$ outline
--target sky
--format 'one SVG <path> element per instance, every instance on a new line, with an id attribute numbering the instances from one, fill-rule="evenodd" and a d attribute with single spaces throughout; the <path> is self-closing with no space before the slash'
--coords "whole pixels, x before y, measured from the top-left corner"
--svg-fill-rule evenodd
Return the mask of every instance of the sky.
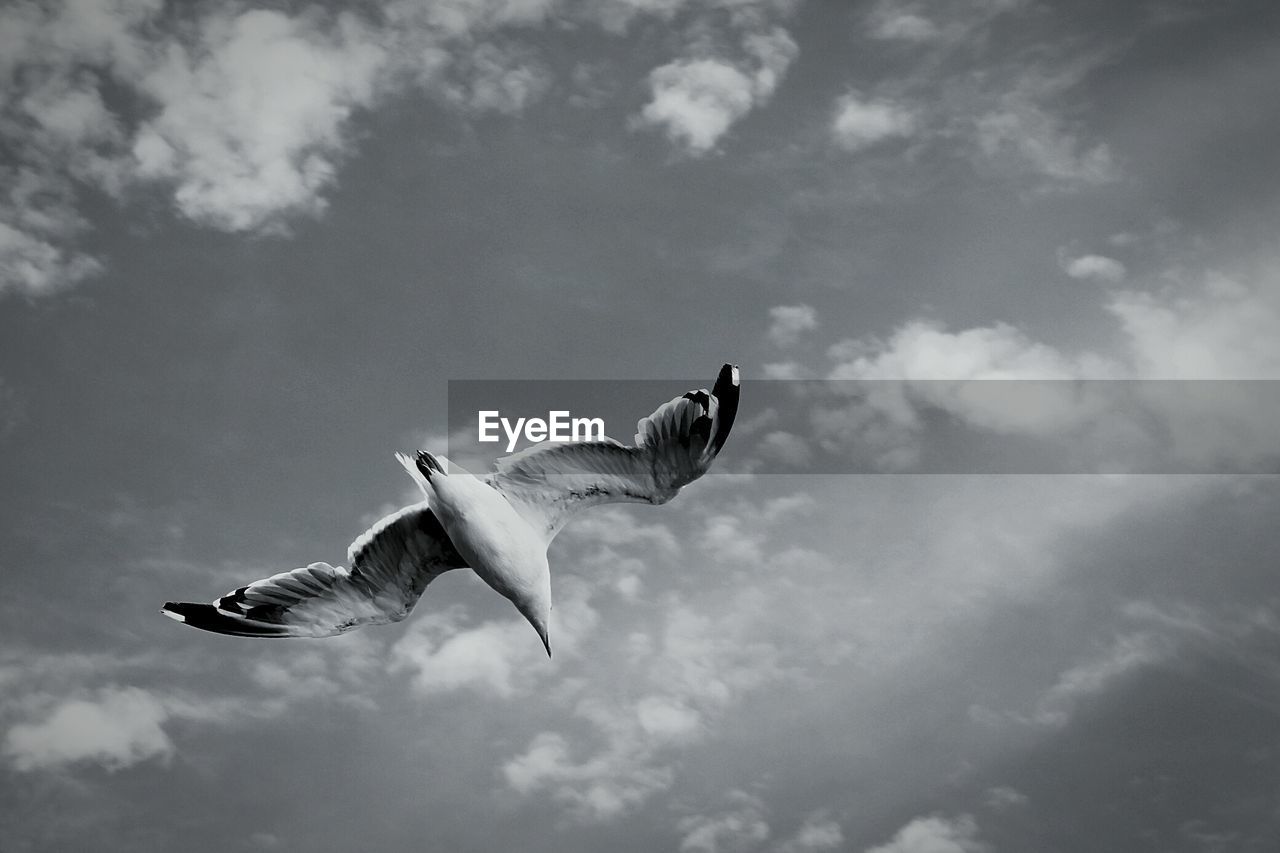
<path id="1" fill-rule="evenodd" d="M 385 3 L 12 0 L 0 12 L 0 793 L 0 846 L 7 851 L 673 850 L 682 853 L 1013 853 L 1017 851 L 1270 851 L 1280 844 L 1280 588 L 1275 579 L 1280 363 L 1280 8 L 1269 2 L 973 0 L 391 0 Z M 742 410 L 716 469 L 664 507 L 600 507 L 574 521 L 552 545 L 555 658 L 509 604 L 467 572 L 443 575 L 404 622 L 324 640 L 254 641 L 190 631 L 157 613 L 167 600 L 206 601 L 255 578 L 342 555 L 369 523 L 417 497 L 392 453 L 456 445 L 461 380 L 498 380 L 528 401 L 565 379 L 606 380 L 609 434 L 627 441 L 632 419 L 714 376 L 724 361 L 742 366 Z"/>

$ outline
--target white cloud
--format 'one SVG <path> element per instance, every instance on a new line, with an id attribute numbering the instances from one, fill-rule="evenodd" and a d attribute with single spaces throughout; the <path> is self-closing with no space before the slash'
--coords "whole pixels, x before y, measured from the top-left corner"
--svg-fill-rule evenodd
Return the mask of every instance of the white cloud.
<path id="1" fill-rule="evenodd" d="M 873 39 L 902 42 L 922 46 L 930 44 L 958 45 L 975 42 L 980 31 L 996 17 L 1026 5 L 1026 0 L 961 0 L 947 4 L 928 3 L 915 0 L 881 0 L 871 7 L 866 17 L 867 32 Z"/>
<path id="2" fill-rule="evenodd" d="M 1003 323 L 951 332 L 935 322 L 916 320 L 903 325 L 880 347 L 864 342 L 847 350 L 863 353 L 833 367 L 831 379 L 1059 379 L 1093 375 L 1101 378 L 1112 374 L 1113 367 L 1100 357 L 1088 353 L 1072 358 L 1054 348 L 1031 339 L 1018 328 Z"/>
<path id="3" fill-rule="evenodd" d="M 1107 183 L 1117 179 L 1118 171 L 1106 143 L 1089 144 L 1081 141 L 1065 121 L 1036 103 L 1034 90 L 1020 88 L 1003 98 L 999 107 L 979 117 L 975 124 L 978 144 L 983 154 L 995 161 L 1012 163 L 1016 169 L 1025 169 L 1047 180 L 1050 187 L 1070 189 Z"/>
<path id="4" fill-rule="evenodd" d="M 1138 465 L 1170 465 L 1177 470 L 1247 470 L 1274 455 L 1280 400 L 1243 383 L 1187 382 L 1082 383 L 1038 380 L 1120 379 L 1269 379 L 1280 375 L 1280 282 L 1266 266 L 1249 285 L 1211 270 L 1198 283 L 1184 274 L 1152 291 L 1116 290 L 1106 296 L 1105 308 L 1119 321 L 1113 354 L 1068 351 L 1037 341 L 1016 327 L 1001 323 L 953 332 L 932 321 L 910 320 L 885 340 L 871 338 L 846 341 L 831 348 L 833 380 L 930 380 L 867 384 L 842 404 L 833 398 L 811 408 L 814 437 L 827 451 L 856 448 L 882 470 L 900 470 L 917 462 L 923 409 L 942 410 L 981 430 L 1045 438 L 1072 435 L 1107 471 L 1129 459 Z M 992 380 L 1036 380 L 1014 383 L 969 381 Z"/>
<path id="5" fill-rule="evenodd" d="M 817 312 L 812 306 L 805 304 L 774 306 L 768 310 L 771 321 L 767 334 L 769 338 L 776 346 L 785 348 L 796 344 L 804 334 L 818 328 Z"/>
<path id="6" fill-rule="evenodd" d="M 598 614 L 589 602 L 590 591 L 582 584 L 565 580 L 557 585 L 549 635 L 555 657 L 549 660 L 535 631 L 522 617 L 487 621 L 473 627 L 464 627 L 466 608 L 455 607 L 421 617 L 391 649 L 391 667 L 409 671 L 411 684 L 423 697 L 463 689 L 481 690 L 507 699 L 529 691 L 566 659 L 578 654 L 582 642 L 596 626 Z"/>
<path id="7" fill-rule="evenodd" d="M 774 853 L 819 853 L 840 848 L 844 841 L 842 827 L 823 810 L 809 813 L 794 833 L 772 844 L 767 844 L 773 833 L 767 819 L 768 808 L 759 797 L 740 790 L 732 790 L 725 795 L 725 804 L 719 809 L 682 818 L 676 827 L 683 833 L 679 849 L 684 853 L 748 853 L 754 851 L 770 850 Z"/>
<path id="8" fill-rule="evenodd" d="M 916 117 L 909 109 L 887 100 L 866 99 L 852 92 L 843 96 L 837 101 L 831 128 L 832 137 L 836 144 L 847 151 L 859 151 L 891 138 L 910 136 L 916 128 Z"/>
<path id="9" fill-rule="evenodd" d="M 779 430 L 766 434 L 760 441 L 756 449 L 765 460 L 777 462 L 789 469 L 799 469 L 808 465 L 812 457 L 812 451 L 807 440 L 791 432 Z"/>
<path id="10" fill-rule="evenodd" d="M 711 150 L 732 124 L 746 114 L 754 104 L 753 87 L 749 76 L 728 62 L 712 59 L 678 60 L 655 69 L 650 76 L 652 100 L 643 108 L 640 117 L 645 124 L 664 127 L 672 142 L 686 146 L 691 153 L 700 154 Z"/>
<path id="11" fill-rule="evenodd" d="M 809 814 L 794 835 L 774 847 L 775 853 L 817 853 L 821 851 L 840 849 L 844 842 L 844 837 L 841 825 L 822 811 Z"/>
<path id="12" fill-rule="evenodd" d="M 424 695 L 467 687 L 483 688 L 505 698 L 527 688 L 532 679 L 524 674 L 532 671 L 539 663 L 540 642 L 527 623 L 511 619 L 500 622 L 488 622 L 434 641 L 429 637 L 439 621 L 430 617 L 422 620 L 393 647 L 393 667 L 411 669 L 411 685 Z"/>
<path id="13" fill-rule="evenodd" d="M 368 695 L 369 678 L 384 672 L 386 654 L 384 646 L 376 638 L 364 633 L 355 633 L 343 637 L 340 641 L 307 649 L 293 650 L 291 654 L 257 658 L 249 670 L 249 675 L 263 697 L 260 707 L 251 710 L 256 715 L 272 716 L 286 712 L 291 705 L 326 700 L 367 710 L 376 710 L 376 705 Z"/>
<path id="14" fill-rule="evenodd" d="M 675 742 L 692 739 L 698 734 L 702 721 L 699 713 L 676 697 L 655 694 L 643 698 L 637 703 L 636 710 L 641 729 L 651 737 L 660 741 Z"/>
<path id="15" fill-rule="evenodd" d="M 10 83 L 0 113 L 0 144 L 5 145 L 10 164 L 0 172 L 8 194 L 0 204 L 0 296 L 7 291 L 30 296 L 43 296 L 59 292 L 101 272 L 101 261 L 71 246 L 86 224 L 76 209 L 77 184 L 86 182 L 114 195 L 119 193 L 128 170 L 125 134 L 115 116 L 107 110 L 100 92 L 102 68 L 134 69 L 143 54 L 137 30 L 160 10 L 160 2 L 107 2 L 8 4 L 0 11 L 0 71 Z"/>
<path id="16" fill-rule="evenodd" d="M 675 536 L 668 525 L 662 522 L 646 522 L 640 520 L 643 511 L 638 512 L 630 508 L 607 506 L 595 509 L 574 519 L 572 526 L 567 527 L 563 535 L 567 541 L 589 543 L 610 546 L 636 546 L 647 549 L 656 548 L 669 553 L 674 553 L 680 548 Z"/>
<path id="17" fill-rule="evenodd" d="M 883 90 L 893 98 L 876 101 L 852 94 L 841 103 L 848 107 L 845 134 L 833 126 L 832 139 L 853 151 L 891 137 L 913 136 L 926 128 L 929 145 L 918 150 L 927 155 L 951 146 L 972 160 L 984 177 L 1002 179 L 1025 192 L 1074 191 L 1111 183 L 1121 176 L 1110 147 L 1093 132 L 1088 115 L 1078 108 L 1079 84 L 1089 72 L 1114 56 L 1105 40 L 1082 50 L 1077 46 L 1065 49 L 1040 40 L 1031 50 L 1009 50 L 1007 44 L 996 45 L 995 21 L 1036 6 L 1026 0 L 962 0 L 948 4 L 910 0 L 878 0 L 867 5 L 861 21 L 868 37 L 909 47 L 912 65 L 895 74 Z"/>
<path id="18" fill-rule="evenodd" d="M 749 529 L 743 519 L 735 514 L 716 514 L 707 519 L 704 529 L 699 537 L 699 546 L 717 561 L 726 564 L 752 565 L 757 563 L 763 558 L 763 549 L 767 538 L 764 532 L 758 529 Z"/>
<path id="19" fill-rule="evenodd" d="M 580 761 L 573 760 L 567 739 L 558 733 L 544 732 L 535 737 L 525 752 L 509 760 L 503 767 L 503 776 L 510 787 L 519 794 L 530 795 L 542 790 L 549 790 L 553 798 L 565 807 L 569 815 L 581 821 L 602 822 L 612 820 L 636 808 L 656 792 L 667 789 L 673 782 L 673 771 L 669 766 L 649 761 L 649 752 L 634 735 L 615 732 L 605 748 Z"/>
<path id="20" fill-rule="evenodd" d="M 556 20 L 614 28 L 640 15 L 669 20 L 682 9 L 725 8 L 738 58 L 724 61 L 702 54 L 653 71 L 654 97 L 640 121 L 664 127 L 692 151 L 707 151 L 732 123 L 771 96 L 795 54 L 795 42 L 769 22 L 791 12 L 791 0 L 693 2 L 689 0 L 620 0 L 606 7 L 568 9 L 558 0 L 450 0 L 441 3 L 393 2 L 375 16 L 311 6 L 296 12 L 210 5 L 168 10 L 160 0 L 52 0 L 44 4 L 10 4 L 0 10 L 0 71 L 13 83 L 0 113 L 0 140 L 13 157 L 1 175 L 11 193 L 0 205 L 0 291 L 39 296 L 59 292 L 102 272 L 104 263 L 76 247 L 87 224 L 79 212 L 82 191 L 93 187 L 120 201 L 146 187 L 171 200 L 177 213 L 201 225 L 233 232 L 284 233 L 297 218 L 320 215 L 342 165 L 354 151 L 350 121 L 360 111 L 375 106 L 382 95 L 417 86 L 462 110 L 512 115 L 525 109 L 553 86 L 548 66 L 518 37 L 521 30 L 551 26 Z M 696 42 L 706 31 L 693 25 L 690 37 Z"/>
<path id="21" fill-rule="evenodd" d="M 319 213 L 325 206 L 322 193 L 334 180 L 337 164 L 346 152 L 345 125 L 353 111 L 372 102 L 377 74 L 387 57 L 376 36 L 353 16 L 342 14 L 331 25 L 313 16 L 290 17 L 273 10 L 250 10 L 234 16 L 211 16 L 203 21 L 194 45 L 169 44 L 163 60 L 141 81 L 141 88 L 161 106 L 158 114 L 140 126 L 133 148 L 140 177 L 172 181 L 177 207 L 192 220 L 234 232 L 279 227 L 288 215 Z"/>
<path id="22" fill-rule="evenodd" d="M 671 598 L 664 607 L 665 617 L 657 642 L 647 633 L 633 633 L 628 642 L 636 665 L 628 669 L 624 698 L 608 699 L 598 695 L 579 696 L 571 691 L 567 696 L 573 720 L 589 724 L 599 738 L 595 749 L 575 750 L 568 735 L 548 730 L 535 737 L 524 751 L 504 764 L 503 775 L 511 789 L 526 796 L 546 791 L 574 819 L 585 822 L 613 821 L 673 784 L 677 751 L 698 742 L 736 700 L 747 692 L 784 677 L 774 645 L 753 635 L 751 614 L 761 612 L 759 603 L 729 602 L 713 618 Z"/>
<path id="23" fill-rule="evenodd" d="M 683 834 L 679 847 L 680 853 L 742 853 L 754 849 L 769 837 L 770 829 L 764 817 L 764 805 L 758 798 L 743 791 L 733 791 L 726 795 L 731 807 L 712 815 L 692 815 L 681 820 L 677 826 Z"/>
<path id="24" fill-rule="evenodd" d="M 1136 673 L 1154 666 L 1183 666 L 1207 660 L 1220 667 L 1224 659 L 1256 676 L 1255 684 L 1273 685 L 1277 680 L 1274 651 L 1275 638 L 1280 636 L 1280 622 L 1271 603 L 1241 606 L 1218 612 L 1186 603 L 1160 604 L 1142 600 L 1127 603 L 1121 613 L 1142 628 L 1118 635 L 1104 650 L 1066 669 L 1037 700 L 1029 721 L 1053 730 L 1069 725 L 1081 707 L 1125 683 Z M 1255 696 L 1243 693 L 1243 698 L 1257 701 Z"/>
<path id="25" fill-rule="evenodd" d="M 988 789 L 984 794 L 983 801 L 988 808 L 997 811 L 1004 811 L 1026 805 L 1030 801 L 1027 796 L 1014 788 L 1007 786 L 996 786 Z"/>
<path id="26" fill-rule="evenodd" d="M 763 378 L 784 380 L 805 378 L 809 371 L 802 364 L 792 361 L 769 363 L 763 365 L 762 372 Z"/>
<path id="27" fill-rule="evenodd" d="M 889 843 L 868 849 L 866 853 L 986 853 L 991 847 L 978 839 L 978 827 L 970 815 L 961 815 L 954 818 L 932 816 L 916 818 L 901 829 Z"/>
<path id="28" fill-rule="evenodd" d="M 78 251 L 59 246 L 34 234 L 19 230 L 0 220 L 0 295 L 9 290 L 28 296 L 44 296 L 63 290 L 97 274 L 102 270 L 102 264 L 98 259 Z"/>
<path id="29" fill-rule="evenodd" d="M 79 762 L 97 763 L 109 770 L 119 770 L 152 758 L 167 759 L 173 752 L 173 744 L 161 726 L 170 716 L 163 703 L 147 691 L 131 687 L 110 687 L 99 690 L 94 698 L 69 699 L 57 704 L 43 721 L 15 725 L 5 734 L 4 751 L 19 771 L 58 767 Z"/>
<path id="30" fill-rule="evenodd" d="M 114 771 L 153 759 L 167 760 L 177 749 L 166 730 L 170 721 L 177 720 L 220 726 L 237 726 L 285 714 L 303 704 L 334 702 L 366 710 L 376 708 L 369 694 L 369 676 L 383 673 L 385 654 L 377 639 L 358 634 L 312 647 L 261 648 L 244 660 L 244 691 L 210 692 L 209 671 L 202 659 L 172 650 L 167 654 L 147 653 L 129 656 L 109 652 L 61 654 L 44 654 L 20 647 L 0 655 L 0 722 L 9 728 L 0 750 L 19 771 L 93 763 Z M 182 677 L 193 677 L 200 683 L 195 692 L 179 688 Z M 138 686 L 138 680 L 160 677 L 167 686 Z"/>
<path id="31" fill-rule="evenodd" d="M 643 583 L 637 575 L 632 574 L 622 575 L 614 584 L 614 587 L 625 599 L 634 600 L 638 595 L 643 587 Z"/>
<path id="32" fill-rule="evenodd" d="M 1107 400 L 1094 393 L 1094 387 L 1064 382 L 996 382 L 972 380 L 1055 380 L 1124 375 L 1119 365 L 1089 352 L 1072 356 L 1034 340 L 1007 323 L 952 332 L 931 321 L 912 321 L 897 329 L 887 341 L 867 340 L 847 341 L 830 349 L 837 361 L 829 375 L 835 380 L 927 380 L 895 382 L 872 382 L 858 386 L 859 394 L 840 404 L 834 399 L 812 409 L 812 425 L 819 443 L 830 452 L 842 452 L 854 448 L 877 470 L 906 470 L 917 464 L 920 457 L 919 434 L 924 430 L 923 409 L 947 411 L 972 426 L 1001 433 L 1047 436 L 1065 434 L 1091 424 L 1112 408 Z"/>
<path id="33" fill-rule="evenodd" d="M 940 37 L 942 33 L 939 27 L 931 20 L 913 12 L 900 12 L 887 8 L 884 12 L 873 17 L 871 31 L 873 37 L 885 40 L 899 40 L 911 42 L 921 42 L 930 41 Z"/>
<path id="34" fill-rule="evenodd" d="M 1108 309 L 1120 322 L 1127 339 L 1136 374 L 1149 378 L 1172 379 L 1259 379 L 1280 378 L 1280 274 L 1273 265 L 1266 265 L 1250 283 L 1210 270 L 1199 284 L 1177 280 L 1154 292 L 1120 291 L 1109 300 Z"/>
<path id="35" fill-rule="evenodd" d="M 798 52 L 796 44 L 784 29 L 775 28 L 769 32 L 748 34 L 743 41 L 743 51 L 748 56 L 743 62 L 707 57 L 680 59 L 654 69 L 649 77 L 651 99 L 636 118 L 637 125 L 662 128 L 670 140 L 695 156 L 710 152 L 732 126 L 754 108 L 767 102 Z"/>
<path id="36" fill-rule="evenodd" d="M 443 84 L 446 97 L 457 106 L 476 112 L 491 112 L 508 115 L 517 115 L 544 94 L 551 85 L 550 74 L 541 64 L 523 51 L 501 48 L 489 42 L 478 46 L 463 59 L 454 63 L 453 74 L 461 80 Z"/>
<path id="37" fill-rule="evenodd" d="M 1032 720 L 1041 725 L 1059 728 L 1069 723 L 1073 713 L 1080 703 L 1103 692 L 1132 671 L 1151 665 L 1167 657 L 1170 650 L 1167 644 L 1152 633 L 1135 633 L 1119 637 L 1102 655 L 1072 667 L 1062 673 L 1056 683 L 1038 700 Z"/>
<path id="38" fill-rule="evenodd" d="M 147 0 L 93 0 L 7 8 L 0 12 L 0 29 L 14 34 L 6 58 L 13 89 L 1 116 L 0 135 L 15 155 L 12 197 L 0 209 L 0 288 L 36 296 L 57 292 L 101 272 L 102 262 L 72 247 L 86 225 L 77 210 L 82 187 L 95 187 L 119 199 L 139 181 L 156 181 L 172 195 L 180 212 L 197 222 L 235 231 L 280 228 L 290 215 L 318 212 L 346 146 L 344 126 L 353 109 L 372 102 L 375 78 L 386 57 L 375 36 L 353 16 L 305 13 L 293 18 L 277 11 L 215 11 L 171 27 L 157 22 L 164 4 Z M 106 99 L 109 86 L 136 100 L 142 120 L 134 126 Z"/>
<path id="39" fill-rule="evenodd" d="M 906 397 L 902 385 L 869 385 L 869 392 L 863 400 L 853 400 L 837 404 L 814 406 L 810 413 L 810 422 L 816 442 L 829 453 L 839 454 L 853 450 L 876 471 L 893 472 L 909 470 L 919 462 L 921 450 L 915 437 L 919 426 L 914 406 Z"/>
<path id="40" fill-rule="evenodd" d="M 506 27 L 528 27 L 544 23 L 560 3 L 556 0 L 433 0 L 427 3 L 416 0 L 397 0 L 389 4 L 388 14 L 397 26 L 421 28 L 444 38 L 467 39 Z"/>
<path id="41" fill-rule="evenodd" d="M 1090 280 L 1113 284 L 1123 281 L 1128 273 L 1125 266 L 1117 260 L 1103 256 L 1090 254 L 1074 258 L 1067 262 L 1064 267 L 1066 273 L 1072 278 Z"/>

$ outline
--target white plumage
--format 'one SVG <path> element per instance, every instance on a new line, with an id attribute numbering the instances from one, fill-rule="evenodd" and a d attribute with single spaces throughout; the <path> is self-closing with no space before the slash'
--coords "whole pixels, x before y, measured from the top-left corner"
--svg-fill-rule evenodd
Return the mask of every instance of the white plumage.
<path id="1" fill-rule="evenodd" d="M 711 392 L 699 389 L 675 398 L 639 422 L 633 447 L 612 440 L 538 445 L 498 460 L 493 472 L 478 478 L 422 450 L 413 458 L 396 455 L 424 492 L 425 500 L 384 517 L 353 542 L 348 552 L 349 569 L 317 563 L 250 583 L 209 603 L 169 602 L 162 609 L 163 614 L 194 627 L 225 634 L 256 637 L 325 637 L 368 625 L 398 621 L 406 617 L 430 582 L 445 571 L 468 567 L 516 606 L 538 633 L 550 655 L 548 627 L 551 598 L 547 546 L 576 510 L 607 502 L 664 503 L 708 469 L 727 438 L 738 408 L 739 378 L 736 366 L 724 365 Z"/>

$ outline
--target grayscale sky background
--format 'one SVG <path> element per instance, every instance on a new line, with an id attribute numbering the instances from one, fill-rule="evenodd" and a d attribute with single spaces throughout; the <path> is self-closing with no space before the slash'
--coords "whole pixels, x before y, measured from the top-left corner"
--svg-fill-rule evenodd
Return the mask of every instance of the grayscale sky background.
<path id="1" fill-rule="evenodd" d="M 795 412 L 751 401 L 753 378 L 1280 379 L 1280 7 L 1273 2 L 924 0 L 397 0 L 384 4 L 12 0 L 0 7 L 0 667 L 0 846 L 6 851 L 434 850 L 961 853 L 1280 850 L 1280 619 L 1276 483 L 1263 476 L 929 476 L 904 473 L 930 452 L 926 415 L 1012 440 L 1093 436 L 1123 459 L 1144 447 L 1245 472 L 1274 450 L 1258 419 L 1223 422 L 1223 407 L 1152 402 L 1139 417 L 1085 397 L 1039 397 L 1025 409 L 947 391 Z M 184 629 L 156 612 L 166 599 L 208 600 L 246 581 L 321 559 L 338 563 L 356 534 L 413 494 L 391 452 L 445 443 L 448 379 L 672 379 L 659 397 L 633 400 L 637 418 L 727 361 L 740 363 L 748 384 L 722 467 L 667 506 L 597 509 L 554 542 L 554 661 L 508 603 L 462 572 L 440 579 L 405 623 L 323 641 L 252 642 Z M 751 475 L 772 460 L 800 470 L 818 454 L 863 454 L 880 476 Z"/>

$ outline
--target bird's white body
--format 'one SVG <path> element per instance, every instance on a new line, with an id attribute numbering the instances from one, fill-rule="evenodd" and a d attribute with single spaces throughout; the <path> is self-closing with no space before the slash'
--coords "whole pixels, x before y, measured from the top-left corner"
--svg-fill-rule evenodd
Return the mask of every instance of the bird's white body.
<path id="1" fill-rule="evenodd" d="M 548 627 L 551 605 L 550 571 L 547 556 L 548 540 L 518 513 L 505 496 L 482 480 L 441 459 L 449 473 L 428 478 L 406 465 L 424 491 L 433 510 L 459 553 L 482 580 L 513 603 L 535 628 L 550 654 Z"/>

